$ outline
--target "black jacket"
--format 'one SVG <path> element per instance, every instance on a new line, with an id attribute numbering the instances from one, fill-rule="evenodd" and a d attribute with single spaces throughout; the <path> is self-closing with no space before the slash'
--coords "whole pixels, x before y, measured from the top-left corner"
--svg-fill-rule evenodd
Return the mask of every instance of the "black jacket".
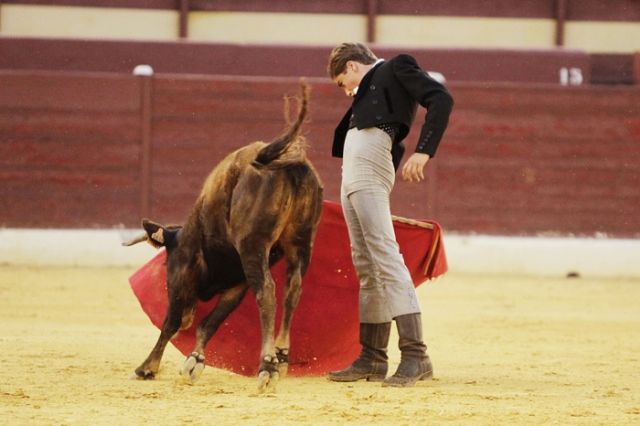
<path id="1" fill-rule="evenodd" d="M 415 152 L 428 154 L 433 157 L 446 128 L 453 105 L 453 99 L 445 87 L 433 79 L 420 68 L 413 57 L 403 54 L 378 64 L 363 77 L 351 107 L 347 112 L 335 130 L 332 151 L 333 157 L 342 157 L 345 139 L 353 114 L 353 122 L 358 129 L 374 127 L 384 123 L 397 123 L 400 127 L 392 147 L 393 166 L 397 170 L 404 151 L 402 141 L 407 135 L 415 118 L 417 104 L 423 105 L 427 111 Z"/>

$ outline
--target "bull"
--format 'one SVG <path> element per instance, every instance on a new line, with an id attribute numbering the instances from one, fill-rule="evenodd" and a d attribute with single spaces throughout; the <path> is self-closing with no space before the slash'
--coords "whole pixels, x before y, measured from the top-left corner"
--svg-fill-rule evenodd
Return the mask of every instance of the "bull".
<path id="1" fill-rule="evenodd" d="M 274 390 L 279 377 L 287 374 L 292 315 L 301 296 L 301 280 L 308 267 L 322 206 L 323 188 L 320 178 L 305 154 L 304 137 L 299 133 L 308 109 L 309 88 L 302 80 L 296 120 L 292 123 L 288 120 L 288 102 L 285 107 L 288 128 L 283 135 L 268 143 L 258 141 L 245 146 L 226 156 L 209 174 L 184 226 L 165 226 L 147 219 L 141 220 L 145 233 L 124 244 L 128 246 L 145 240 L 157 248 L 166 247 L 168 307 L 158 340 L 149 355 L 135 371 L 135 378 L 152 379 L 156 376 L 166 345 L 179 330 L 189 328 L 193 321 L 196 304 L 219 295 L 219 300 L 210 313 L 197 326 L 195 347 L 182 366 L 181 374 L 193 382 L 201 375 L 205 364 L 205 346 L 226 318 L 239 305 L 249 288 L 254 293 L 259 311 L 261 336 L 258 382 L 259 391 Z M 286 260 L 287 272 L 282 319 L 277 336 L 274 340 L 276 306 L 275 283 L 269 267 L 282 258 Z"/>

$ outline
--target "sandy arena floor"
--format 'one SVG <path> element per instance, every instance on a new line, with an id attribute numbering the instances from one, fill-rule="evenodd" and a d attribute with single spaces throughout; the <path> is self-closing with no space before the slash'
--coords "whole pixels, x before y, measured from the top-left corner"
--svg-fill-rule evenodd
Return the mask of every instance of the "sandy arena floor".
<path id="1" fill-rule="evenodd" d="M 283 379 L 275 395 L 257 395 L 256 380 L 208 367 L 195 385 L 184 384 L 177 373 L 184 357 L 170 345 L 157 380 L 147 382 L 128 379 L 136 366 L 144 359 L 159 333 L 141 310 L 126 280 L 134 269 L 0 267 L 0 423 L 10 425 L 106 424 L 110 425 L 345 424 L 512 424 L 591 424 L 614 425 L 640 424 L 640 281 L 465 276 L 449 274 L 435 283 L 418 288 L 423 303 L 426 338 L 437 378 L 408 389 L 382 388 L 379 383 L 334 384 L 321 377 Z M 396 366 L 400 354 L 394 347 L 389 353 Z"/>

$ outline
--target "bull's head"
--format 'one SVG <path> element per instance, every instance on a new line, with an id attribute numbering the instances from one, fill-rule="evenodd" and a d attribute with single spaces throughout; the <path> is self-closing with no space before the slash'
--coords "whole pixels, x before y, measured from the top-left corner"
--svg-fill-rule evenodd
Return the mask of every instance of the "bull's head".
<path id="1" fill-rule="evenodd" d="M 128 241 L 121 243 L 125 246 L 130 246 L 145 241 L 147 242 L 156 248 L 165 247 L 169 250 L 177 246 L 178 240 L 178 234 L 182 227 L 180 226 L 164 226 L 147 219 L 142 219 L 142 225 L 145 231 L 146 232 Z"/>

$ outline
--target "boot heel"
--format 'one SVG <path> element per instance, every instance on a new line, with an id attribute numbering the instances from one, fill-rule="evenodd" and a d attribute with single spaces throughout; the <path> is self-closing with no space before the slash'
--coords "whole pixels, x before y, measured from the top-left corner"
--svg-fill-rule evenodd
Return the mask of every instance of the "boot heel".
<path id="1" fill-rule="evenodd" d="M 428 371 L 422 375 L 421 376 L 419 379 L 420 381 L 424 381 L 429 380 L 433 378 L 433 371 Z"/>
<path id="2" fill-rule="evenodd" d="M 366 380 L 370 382 L 381 382 L 385 380 L 385 375 L 379 374 L 372 374 L 367 377 Z"/>

